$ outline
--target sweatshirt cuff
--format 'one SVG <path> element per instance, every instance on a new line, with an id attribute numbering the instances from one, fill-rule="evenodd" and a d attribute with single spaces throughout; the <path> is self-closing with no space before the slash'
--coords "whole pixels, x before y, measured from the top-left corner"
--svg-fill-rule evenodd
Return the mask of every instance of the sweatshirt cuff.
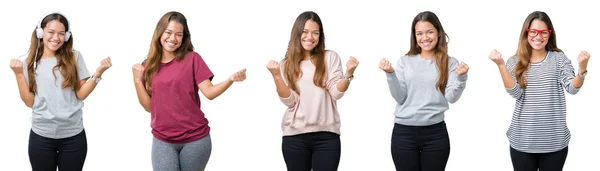
<path id="1" fill-rule="evenodd" d="M 468 74 L 466 73 L 457 77 L 457 80 L 462 82 L 467 81 L 468 77 Z"/>

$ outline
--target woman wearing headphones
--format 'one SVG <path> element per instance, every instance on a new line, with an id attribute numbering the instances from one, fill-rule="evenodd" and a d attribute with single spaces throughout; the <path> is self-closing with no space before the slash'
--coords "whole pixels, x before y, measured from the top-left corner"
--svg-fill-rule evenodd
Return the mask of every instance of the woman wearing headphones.
<path id="1" fill-rule="evenodd" d="M 33 32 L 28 55 L 24 63 L 18 59 L 12 59 L 10 66 L 15 74 L 21 99 L 27 107 L 32 108 L 32 127 L 30 132 L 28 152 L 31 165 L 33 171 L 41 170 L 45 171 L 50 170 L 71 171 L 80 171 L 83 167 L 87 152 L 87 142 L 83 124 L 82 113 L 83 102 L 90 94 L 99 82 L 103 73 L 112 65 L 110 58 L 104 59 L 91 77 L 80 52 L 73 49 L 73 40 L 67 19 L 62 15 L 55 12 L 44 17 Z"/>

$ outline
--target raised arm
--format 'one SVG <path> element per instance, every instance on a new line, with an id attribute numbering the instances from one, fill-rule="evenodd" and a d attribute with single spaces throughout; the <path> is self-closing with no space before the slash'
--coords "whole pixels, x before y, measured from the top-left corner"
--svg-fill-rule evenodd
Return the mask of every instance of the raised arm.
<path id="1" fill-rule="evenodd" d="M 97 84 L 98 83 L 94 80 L 97 78 L 97 79 L 101 79 L 103 74 L 106 70 L 112 66 L 111 60 L 109 56 L 101 61 L 99 66 L 96 70 L 96 71 L 93 76 L 92 74 L 92 79 L 86 79 L 89 77 L 89 73 L 86 66 L 84 61 L 78 51 L 77 53 L 77 60 L 78 70 L 80 82 L 80 89 L 76 91 L 76 96 L 81 100 L 85 100 L 91 93 L 95 88 Z"/>
<path id="2" fill-rule="evenodd" d="M 139 103 L 143 107 L 145 111 L 150 112 L 151 112 L 151 97 L 148 93 L 145 87 L 144 78 L 143 80 L 144 76 L 145 67 L 141 64 L 136 64 L 132 66 L 133 77 L 134 79 L 134 84 Z"/>
<path id="3" fill-rule="evenodd" d="M 243 69 L 239 71 L 230 76 L 227 80 L 223 81 L 222 82 L 215 85 L 214 86 L 211 80 L 212 79 L 204 79 L 198 86 L 200 90 L 207 99 L 212 100 L 219 96 L 227 90 L 234 82 L 238 82 L 242 81 L 246 79 L 246 69 Z"/>
<path id="4" fill-rule="evenodd" d="M 384 58 L 380 60 L 379 67 L 379 68 L 385 72 L 390 92 L 395 101 L 400 105 L 402 105 L 405 101 L 407 97 L 407 86 L 404 79 L 404 71 L 403 67 L 401 63 L 401 58 L 397 61 L 397 65 L 396 69 L 393 68 L 391 62 Z"/>
<path id="5" fill-rule="evenodd" d="M 579 90 L 583 85 L 585 79 L 581 76 L 587 71 L 587 63 L 590 57 L 589 53 L 583 51 L 578 55 L 579 70 L 576 75 L 570 60 L 562 52 L 559 57 L 560 76 L 561 84 L 568 93 L 573 94 L 577 94 Z"/>
<path id="6" fill-rule="evenodd" d="M 508 62 L 507 63 L 509 64 L 505 64 L 505 62 L 501 54 L 496 50 L 494 50 L 490 52 L 489 58 L 496 64 L 498 68 L 506 90 L 512 97 L 516 99 L 520 98 L 523 93 L 523 89 L 520 86 L 516 81 L 515 73 L 514 72 L 514 68 L 518 60 L 516 56 L 509 58 Z"/>
<path id="7" fill-rule="evenodd" d="M 18 59 L 11 59 L 10 66 L 13 71 L 15 74 L 18 87 L 21 100 L 25 103 L 26 106 L 30 108 L 33 106 L 34 100 L 34 93 L 29 91 L 29 88 L 26 76 L 27 69 L 24 67 L 24 63 Z"/>
<path id="8" fill-rule="evenodd" d="M 448 82 L 445 89 L 445 97 L 449 103 L 454 103 L 458 101 L 462 94 L 466 86 L 466 81 L 467 83 L 468 76 L 467 71 L 468 73 L 469 68 L 466 64 L 462 62 L 460 63 L 456 60 L 451 60 L 451 62 L 448 75 Z"/>
<path id="9" fill-rule="evenodd" d="M 358 65 L 358 61 L 354 57 L 350 57 L 350 58 L 347 64 L 347 69 L 346 74 L 343 73 L 343 69 L 341 64 L 341 60 L 339 56 L 336 52 L 332 51 L 328 51 L 326 54 L 327 62 L 328 79 L 326 85 L 326 87 L 331 97 L 335 100 L 341 99 L 349 87 L 350 83 L 348 80 L 353 78 L 353 74 L 355 70 Z"/>
<path id="10" fill-rule="evenodd" d="M 237 72 L 232 75 L 226 80 L 219 83 L 215 85 L 211 82 L 214 75 L 210 69 L 200 55 L 194 52 L 193 59 L 193 68 L 195 82 L 198 83 L 198 88 L 207 99 L 212 100 L 219 96 L 227 90 L 233 83 L 245 80 L 246 76 L 246 69 L 243 69 Z"/>
<path id="11" fill-rule="evenodd" d="M 585 78 L 584 78 L 587 73 L 587 68 L 588 62 L 591 56 L 588 52 L 584 51 L 582 51 L 578 57 L 577 59 L 579 64 L 579 68 L 578 72 L 572 82 L 572 85 L 577 89 L 581 88 L 583 85 Z"/>
<path id="12" fill-rule="evenodd" d="M 272 60 L 267 64 L 267 68 L 270 72 L 273 78 L 276 88 L 279 97 L 282 103 L 288 107 L 293 107 L 297 104 L 298 100 L 299 97 L 297 93 L 292 90 L 291 89 L 288 85 L 284 78 L 285 78 L 283 74 L 284 73 L 284 68 L 280 66 L 282 66 L 284 62 L 281 63 L 281 64 L 276 61 Z"/>

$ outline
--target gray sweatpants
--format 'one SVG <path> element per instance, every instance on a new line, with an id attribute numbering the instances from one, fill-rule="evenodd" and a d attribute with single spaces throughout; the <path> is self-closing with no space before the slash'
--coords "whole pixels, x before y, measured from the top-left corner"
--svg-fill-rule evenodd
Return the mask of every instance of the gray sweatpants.
<path id="1" fill-rule="evenodd" d="M 204 171 L 209 159 L 211 153 L 212 147 L 210 135 L 200 139 L 193 142 L 182 144 L 173 144 L 169 143 L 153 138 L 151 158 L 152 160 L 152 166 L 154 171 Z"/>

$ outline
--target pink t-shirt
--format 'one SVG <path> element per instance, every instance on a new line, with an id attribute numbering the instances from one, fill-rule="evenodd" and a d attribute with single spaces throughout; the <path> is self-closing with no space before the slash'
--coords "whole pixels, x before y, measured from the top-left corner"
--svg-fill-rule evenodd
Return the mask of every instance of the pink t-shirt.
<path id="1" fill-rule="evenodd" d="M 212 80 L 213 74 L 200 55 L 195 52 L 190 52 L 180 61 L 174 59 L 167 63 L 162 63 L 158 72 L 152 78 L 151 115 L 151 121 L 152 133 L 154 137 L 160 140 L 171 143 L 185 143 L 194 141 L 202 138 L 209 134 L 210 128 L 204 114 L 200 108 L 201 104 L 198 91 L 198 84 L 208 79 Z"/>

